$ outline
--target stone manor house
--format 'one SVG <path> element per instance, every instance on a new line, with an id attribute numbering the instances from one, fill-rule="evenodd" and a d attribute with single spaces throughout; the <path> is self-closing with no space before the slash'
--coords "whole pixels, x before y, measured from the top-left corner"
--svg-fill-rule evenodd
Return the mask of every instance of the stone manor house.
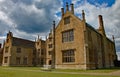
<path id="1" fill-rule="evenodd" d="M 84 10 L 82 10 L 82 17 L 81 19 L 74 15 L 74 5 L 72 4 L 69 6 L 71 7 L 70 9 L 68 4 L 66 4 L 66 9 L 62 8 L 61 9 L 61 19 L 58 24 L 58 25 L 55 24 L 55 20 L 53 23 L 53 30 L 50 32 L 48 37 L 46 37 L 46 40 L 43 40 L 38 37 L 35 41 L 32 41 L 16 37 L 14 37 L 12 32 L 9 32 L 3 46 L 2 53 L 2 66 L 36 66 L 51 65 L 52 68 L 61 69 L 88 69 L 107 68 L 114 67 L 114 60 L 117 60 L 116 52 L 115 47 L 115 43 L 114 39 L 112 40 L 111 40 L 107 37 L 106 36 L 102 15 L 100 15 L 98 16 L 99 22 L 99 27 L 98 29 L 94 29 L 91 25 L 86 22 Z"/>

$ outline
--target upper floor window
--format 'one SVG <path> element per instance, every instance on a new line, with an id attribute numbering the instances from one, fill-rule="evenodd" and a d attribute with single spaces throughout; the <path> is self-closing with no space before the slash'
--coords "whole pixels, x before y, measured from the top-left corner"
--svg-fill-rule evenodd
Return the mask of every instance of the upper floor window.
<path id="1" fill-rule="evenodd" d="M 70 16 L 66 17 L 64 19 L 64 25 L 71 23 L 70 22 Z"/>
<path id="2" fill-rule="evenodd" d="M 52 38 L 49 38 L 49 41 L 52 41 Z"/>
<path id="3" fill-rule="evenodd" d="M 48 55 L 52 55 L 52 51 L 47 52 L 50 54 Z"/>
<path id="4" fill-rule="evenodd" d="M 7 63 L 8 61 L 8 57 L 4 57 L 4 63 Z"/>
<path id="5" fill-rule="evenodd" d="M 21 48 L 17 48 L 17 53 L 21 53 Z"/>
<path id="6" fill-rule="evenodd" d="M 48 48 L 52 48 L 52 44 L 47 45 L 50 47 Z"/>
<path id="7" fill-rule="evenodd" d="M 62 52 L 62 62 L 64 63 L 75 62 L 75 54 L 74 50 L 66 50 Z"/>
<path id="8" fill-rule="evenodd" d="M 62 33 L 62 42 L 67 42 L 74 41 L 74 33 L 73 29 L 71 30 L 69 30 Z"/>
<path id="9" fill-rule="evenodd" d="M 9 41 L 9 39 L 7 39 L 7 44 Z"/>
<path id="10" fill-rule="evenodd" d="M 36 50 L 33 50 L 33 55 L 36 55 Z"/>
<path id="11" fill-rule="evenodd" d="M 39 45 L 39 42 L 37 42 L 37 45 Z"/>
<path id="12" fill-rule="evenodd" d="M 9 47 L 6 47 L 5 49 L 5 53 L 8 53 L 9 49 Z"/>
<path id="13" fill-rule="evenodd" d="M 44 55 L 44 49 L 41 49 L 41 55 Z"/>

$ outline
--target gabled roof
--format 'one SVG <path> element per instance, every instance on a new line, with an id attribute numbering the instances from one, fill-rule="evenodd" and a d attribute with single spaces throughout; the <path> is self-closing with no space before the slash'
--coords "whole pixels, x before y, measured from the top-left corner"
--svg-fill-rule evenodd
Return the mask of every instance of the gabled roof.
<path id="1" fill-rule="evenodd" d="M 68 14 L 68 16 L 74 16 L 77 20 L 82 21 L 80 18 L 73 14 L 69 11 L 67 12 Z M 62 17 L 56 27 L 56 29 L 57 29 L 64 18 L 65 17 Z M 66 15 L 66 14 L 67 13 L 63 14 Z"/>
<path id="2" fill-rule="evenodd" d="M 12 45 L 15 46 L 19 46 L 28 47 L 32 47 L 33 48 L 35 44 L 35 42 L 28 40 L 20 38 L 14 37 L 12 39 Z"/>

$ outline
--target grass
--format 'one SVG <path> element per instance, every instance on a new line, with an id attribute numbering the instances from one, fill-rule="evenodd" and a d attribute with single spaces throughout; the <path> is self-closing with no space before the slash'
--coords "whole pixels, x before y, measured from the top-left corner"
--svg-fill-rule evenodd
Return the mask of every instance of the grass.
<path id="1" fill-rule="evenodd" d="M 72 72 L 83 72 L 85 73 L 88 72 L 86 73 L 91 72 L 101 73 L 99 72 L 103 73 L 105 70 L 106 74 L 109 70 L 109 72 L 112 71 L 112 72 L 120 69 L 107 69 L 93 70 L 84 71 L 82 70 L 61 70 L 59 69 L 45 72 L 40 70 L 40 68 L 38 67 L 0 67 L 0 77 L 120 77 L 120 76 L 108 76 L 104 75 L 106 76 L 102 75 L 90 75 L 76 74 L 69 74 Z M 54 73 L 56 72 L 71 72 L 69 73 Z"/>
<path id="2" fill-rule="evenodd" d="M 67 72 L 77 72 L 90 73 L 108 73 L 113 72 L 119 70 L 120 70 L 120 67 L 115 67 L 117 68 L 110 68 L 102 69 L 90 70 L 81 70 L 69 69 L 55 69 L 54 71 Z"/>

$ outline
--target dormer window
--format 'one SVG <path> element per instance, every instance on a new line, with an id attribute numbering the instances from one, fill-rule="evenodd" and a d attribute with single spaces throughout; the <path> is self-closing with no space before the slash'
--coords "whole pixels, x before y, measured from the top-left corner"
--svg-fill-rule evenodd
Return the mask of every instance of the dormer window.
<path id="1" fill-rule="evenodd" d="M 71 23 L 70 22 L 70 16 L 66 17 L 64 19 L 64 25 Z"/>

